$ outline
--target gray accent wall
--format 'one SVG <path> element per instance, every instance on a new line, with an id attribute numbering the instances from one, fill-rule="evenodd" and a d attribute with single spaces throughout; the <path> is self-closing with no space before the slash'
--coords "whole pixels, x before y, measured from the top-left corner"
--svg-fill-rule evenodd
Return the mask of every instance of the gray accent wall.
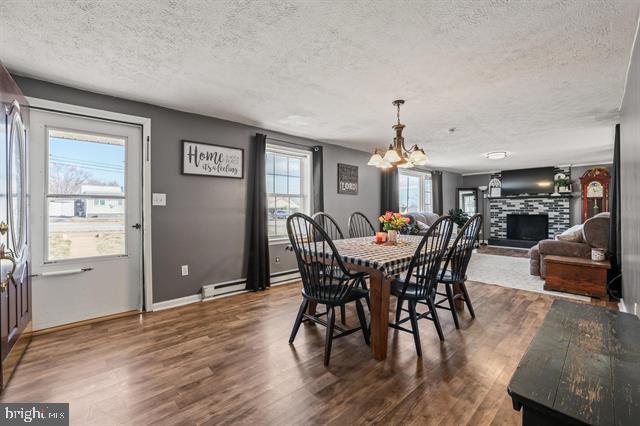
<path id="1" fill-rule="evenodd" d="M 633 50 L 621 112 L 620 164 L 621 176 L 621 215 L 622 273 L 623 274 L 622 295 L 626 307 L 635 313 L 639 314 L 640 294 L 640 40 L 637 36 Z"/>
<path id="2" fill-rule="evenodd" d="M 462 176 L 461 174 L 445 171 L 443 171 L 442 176 L 443 204 L 443 214 L 447 214 L 450 209 L 456 208 L 456 204 L 457 188 L 462 186 Z"/>
<path id="3" fill-rule="evenodd" d="M 363 152 L 223 120 L 84 91 L 20 76 L 14 76 L 26 96 L 150 118 L 152 146 L 151 188 L 153 192 L 167 193 L 167 207 L 152 207 L 153 301 L 159 302 L 196 294 L 206 285 L 242 279 L 245 275 L 247 261 L 246 256 L 248 206 L 246 197 L 249 178 L 242 180 L 195 176 L 183 176 L 180 172 L 181 140 L 185 139 L 243 148 L 247 159 L 252 155 L 251 139 L 258 131 L 271 137 L 306 146 L 320 145 L 324 146 L 325 209 L 336 216 L 340 223 L 346 227 L 347 216 L 354 210 L 360 210 L 373 220 L 379 213 L 380 198 L 380 174 L 376 168 L 365 166 L 370 154 Z M 338 195 L 336 186 L 337 162 L 358 165 L 360 190 L 357 196 Z M 295 268 L 291 254 L 284 251 L 284 245 L 271 246 L 273 273 Z M 189 264 L 189 276 L 181 277 L 180 265 Z M 275 257 L 281 257 L 280 263 L 275 263 Z"/>

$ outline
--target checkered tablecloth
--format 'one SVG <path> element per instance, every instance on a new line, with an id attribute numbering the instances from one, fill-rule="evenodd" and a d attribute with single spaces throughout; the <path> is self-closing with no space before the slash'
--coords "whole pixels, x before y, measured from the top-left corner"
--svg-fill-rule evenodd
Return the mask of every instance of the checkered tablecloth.
<path id="1" fill-rule="evenodd" d="M 378 245 L 373 242 L 374 238 L 372 237 L 353 238 L 333 241 L 338 252 L 341 258 L 347 263 L 355 264 L 379 270 L 388 277 L 396 277 L 403 271 L 407 269 L 412 258 L 423 236 L 405 235 L 399 235 L 398 238 L 400 242 L 398 245 Z M 330 257 L 332 253 L 326 253 L 325 256 Z M 292 250 L 291 245 L 287 249 Z"/>

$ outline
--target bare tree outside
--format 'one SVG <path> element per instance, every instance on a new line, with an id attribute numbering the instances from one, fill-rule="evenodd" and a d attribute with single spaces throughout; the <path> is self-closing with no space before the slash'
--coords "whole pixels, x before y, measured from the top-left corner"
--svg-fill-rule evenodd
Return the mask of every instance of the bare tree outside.
<path id="1" fill-rule="evenodd" d="M 55 194 L 80 194 L 81 186 L 89 181 L 90 175 L 89 173 L 77 166 L 71 165 L 62 165 L 51 162 L 50 164 L 49 177 L 49 192 Z"/>

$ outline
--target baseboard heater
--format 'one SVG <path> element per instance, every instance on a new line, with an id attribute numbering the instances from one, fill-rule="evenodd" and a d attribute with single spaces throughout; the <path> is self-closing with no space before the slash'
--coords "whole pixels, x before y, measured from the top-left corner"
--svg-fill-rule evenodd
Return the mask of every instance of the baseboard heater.
<path id="1" fill-rule="evenodd" d="M 221 283 L 206 285 L 202 287 L 202 299 L 205 300 L 213 298 L 241 292 L 246 289 L 246 279 L 239 279 Z M 270 281 L 272 286 L 287 283 L 301 278 L 297 269 L 292 270 L 284 271 L 272 274 Z"/>

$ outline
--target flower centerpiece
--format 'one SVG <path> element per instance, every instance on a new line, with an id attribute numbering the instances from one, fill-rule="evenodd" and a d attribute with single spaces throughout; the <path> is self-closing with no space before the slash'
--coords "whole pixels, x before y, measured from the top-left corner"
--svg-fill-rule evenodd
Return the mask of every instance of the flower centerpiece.
<path id="1" fill-rule="evenodd" d="M 400 231 L 406 227 L 410 221 L 410 217 L 405 217 L 400 213 L 395 213 L 387 211 L 384 215 L 380 216 L 379 219 L 383 226 L 383 230 L 387 232 L 389 242 L 396 242 L 398 233 Z"/>

